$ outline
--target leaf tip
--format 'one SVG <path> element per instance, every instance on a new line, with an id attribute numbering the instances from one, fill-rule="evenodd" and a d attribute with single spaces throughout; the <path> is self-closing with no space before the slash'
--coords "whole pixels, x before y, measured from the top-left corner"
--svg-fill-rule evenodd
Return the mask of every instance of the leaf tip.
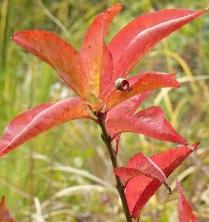
<path id="1" fill-rule="evenodd" d="M 11 37 L 10 35 L 10 39 L 13 41 L 15 41 L 16 35 L 16 33 L 13 33 Z"/>
<path id="2" fill-rule="evenodd" d="M 174 87 L 179 88 L 181 87 L 180 83 L 177 81 L 176 77 L 176 73 L 174 73 L 170 74 L 171 77 L 173 82 L 175 83 Z"/>
<path id="3" fill-rule="evenodd" d="M 0 203 L 0 206 L 5 206 L 5 195 L 3 195 Z"/>
<path id="4" fill-rule="evenodd" d="M 123 4 L 121 3 L 117 3 L 112 7 L 118 8 L 118 10 L 124 9 L 123 8 Z"/>
<path id="5" fill-rule="evenodd" d="M 21 35 L 22 31 L 16 31 L 18 32 L 14 32 L 10 38 L 11 40 L 17 44 L 21 41 L 20 37 L 21 39 Z"/>
<path id="6" fill-rule="evenodd" d="M 199 146 L 201 142 L 199 141 L 194 144 L 193 145 L 193 150 L 194 150 Z"/>
<path id="7" fill-rule="evenodd" d="M 192 145 L 187 145 L 187 147 L 193 151 L 197 149 L 197 148 L 200 144 L 202 142 L 199 141 L 194 144 Z"/>

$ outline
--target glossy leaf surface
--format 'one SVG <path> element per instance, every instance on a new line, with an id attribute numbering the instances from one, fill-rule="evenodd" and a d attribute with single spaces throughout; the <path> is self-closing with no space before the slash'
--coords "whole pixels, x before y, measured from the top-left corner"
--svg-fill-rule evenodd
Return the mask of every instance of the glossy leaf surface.
<path id="1" fill-rule="evenodd" d="M 147 73 L 142 73 L 129 79 L 128 79 L 130 86 L 131 90 L 114 90 L 106 100 L 104 103 L 108 111 L 118 104 L 136 95 L 149 91 L 161 88 L 170 87 L 178 88 L 179 87 L 179 83 L 175 80 L 175 75 L 171 74 L 158 73 L 154 72 L 151 72 Z"/>
<path id="2" fill-rule="evenodd" d="M 179 218 L 179 222 L 197 222 L 197 219 L 195 214 L 193 213 L 191 205 L 187 199 L 186 198 L 183 192 L 183 190 L 181 186 L 180 182 L 177 182 L 178 199 L 178 210 Z"/>
<path id="3" fill-rule="evenodd" d="M 120 11 L 122 6 L 118 4 L 99 14 L 94 20 L 88 30 L 84 39 L 83 45 L 80 52 L 82 60 L 82 64 L 86 73 L 88 86 L 88 94 L 92 95 L 98 98 L 101 90 L 102 92 L 105 88 L 106 85 L 110 80 L 111 82 L 113 65 L 112 62 L 112 57 L 105 43 L 104 38 L 113 19 Z"/>
<path id="4" fill-rule="evenodd" d="M 86 79 L 83 70 L 81 69 L 79 53 L 73 48 L 73 46 L 66 42 L 62 39 L 53 33 L 47 31 L 41 30 L 25 30 L 27 31 L 22 31 L 14 33 L 12 37 L 13 41 L 28 51 L 39 57 L 41 59 L 49 64 L 57 71 L 60 76 L 67 84 L 69 86 L 78 94 L 82 96 L 85 96 L 84 90 L 84 86 L 86 82 Z"/>
<path id="5" fill-rule="evenodd" d="M 148 177 L 159 180 L 161 182 L 166 182 L 166 177 L 161 169 L 148 157 L 141 153 L 137 153 L 129 162 L 126 167 L 119 167 L 115 169 L 114 170 L 115 174 L 120 177 L 121 180 L 125 183 L 127 183 L 128 180 L 135 176 L 141 175 L 143 174 Z"/>
<path id="6" fill-rule="evenodd" d="M 117 119 L 123 117 L 127 115 L 129 116 L 133 115 L 140 105 L 149 97 L 150 93 L 149 90 L 148 92 L 142 93 L 138 95 L 132 97 L 123 102 L 117 105 L 107 113 L 106 121 L 108 121 L 112 119 Z"/>
<path id="7" fill-rule="evenodd" d="M 127 201 L 131 215 L 135 218 L 139 217 L 140 214 L 142 209 L 147 202 L 155 193 L 161 185 L 161 182 L 158 181 L 160 180 L 152 179 L 143 175 L 139 176 L 133 177 L 133 178 L 129 180 L 126 186 L 125 191 Z M 198 144 L 196 144 L 191 147 L 189 146 L 183 146 L 167 150 L 162 152 L 158 154 L 153 155 L 151 158 L 154 163 L 157 164 L 167 177 L 194 151 L 197 148 Z M 134 157 L 131 160 L 133 161 Z"/>
<path id="8" fill-rule="evenodd" d="M 0 222 L 15 222 L 11 216 L 9 212 L 9 211 L 6 206 L 5 197 L 3 196 L 1 201 L 0 204 Z"/>
<path id="9" fill-rule="evenodd" d="M 108 127 L 110 135 L 114 138 L 117 135 L 123 132 L 133 132 L 143 134 L 147 136 L 166 141 L 168 141 L 181 144 L 186 144 L 187 142 L 186 140 L 177 133 L 166 119 L 164 115 L 164 113 L 160 107 L 159 107 L 154 106 L 149 108 L 142 110 L 137 113 L 132 115 L 128 114 L 124 115 L 122 119 L 120 116 L 120 113 L 116 114 L 110 118 L 108 120 L 106 124 Z"/>
<path id="10" fill-rule="evenodd" d="M 113 139 L 113 136 L 116 143 L 116 153 L 118 152 L 119 148 L 120 139 L 121 133 L 117 134 L 114 138 L 114 133 L 108 125 L 110 124 L 108 123 L 115 119 L 124 119 L 122 118 L 128 115 L 133 115 L 136 110 L 143 102 L 145 100 L 149 97 L 150 93 L 151 92 L 146 92 L 132 97 L 116 106 L 111 110 L 107 113 L 106 119 L 105 121 L 108 132 L 111 136 Z"/>
<path id="11" fill-rule="evenodd" d="M 65 100 L 54 103 L 43 104 L 31 109 L 24 112 L 19 115 L 13 120 L 11 122 L 7 127 L 4 132 L 2 137 L 0 140 L 0 156 L 1 156 L 10 151 L 21 144 L 47 130 L 57 125 L 68 121 L 73 119 L 90 117 L 90 112 L 88 107 L 84 101 L 78 98 L 71 98 Z"/>
<path id="12" fill-rule="evenodd" d="M 114 71 L 113 72 L 114 79 L 126 76 L 133 67 L 145 54 L 149 50 L 154 46 L 161 40 L 184 25 L 190 22 L 195 18 L 203 14 L 205 10 L 201 11 L 197 11 L 180 9 L 167 9 L 158 11 L 145 14 L 138 17 L 128 24 L 120 31 L 116 35 L 112 40 L 109 46 L 109 48 L 112 54 L 113 58 Z"/>

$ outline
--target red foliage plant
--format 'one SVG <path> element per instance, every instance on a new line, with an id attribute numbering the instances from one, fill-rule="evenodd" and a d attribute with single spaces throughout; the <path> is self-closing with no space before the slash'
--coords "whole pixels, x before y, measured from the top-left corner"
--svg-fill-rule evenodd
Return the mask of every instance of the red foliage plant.
<path id="1" fill-rule="evenodd" d="M 69 98 L 58 102 L 49 102 L 30 109 L 20 114 L 12 120 L 5 130 L 0 140 L 0 157 L 22 144 L 43 132 L 59 124 L 80 118 L 88 118 L 99 124 L 102 130 L 102 137 L 108 149 L 113 166 L 118 190 L 126 216 L 127 221 L 132 221 L 132 218 L 138 218 L 143 207 L 150 197 L 155 193 L 162 183 L 166 184 L 166 179 L 198 145 L 189 146 L 186 140 L 178 134 L 167 120 L 161 108 L 154 106 L 136 112 L 137 109 L 153 90 L 168 87 L 176 88 L 180 86 L 175 78 L 175 74 L 168 74 L 151 71 L 143 73 L 139 73 L 132 77 L 126 77 L 139 60 L 162 39 L 189 22 L 205 13 L 207 9 L 198 11 L 181 9 L 166 9 L 145 14 L 136 18 L 119 31 L 108 44 L 104 40 L 112 21 L 122 8 L 121 4 L 117 4 L 101 13 L 95 18 L 86 33 L 80 51 L 76 50 L 71 44 L 66 42 L 55 34 L 44 30 L 31 30 L 19 31 L 13 34 L 12 40 L 27 51 L 32 53 L 53 67 L 61 78 L 78 96 Z M 117 153 L 113 148 L 112 140 L 119 142 L 121 133 L 128 131 L 138 133 L 161 140 L 181 144 L 182 146 L 164 151 L 149 158 L 140 153 L 136 154 L 129 162 L 126 167 L 118 168 L 117 161 Z"/>

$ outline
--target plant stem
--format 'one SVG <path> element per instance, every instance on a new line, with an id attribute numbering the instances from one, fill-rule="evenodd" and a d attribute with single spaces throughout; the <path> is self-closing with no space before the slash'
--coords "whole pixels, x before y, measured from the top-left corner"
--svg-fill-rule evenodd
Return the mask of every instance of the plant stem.
<path id="1" fill-rule="evenodd" d="M 113 169 L 117 167 L 117 157 L 115 153 L 111 143 L 111 139 L 107 131 L 105 124 L 105 118 L 104 113 L 98 112 L 100 113 L 97 113 L 98 122 L 102 130 L 102 138 L 107 147 L 112 164 Z M 128 207 L 126 199 L 124 192 L 124 187 L 122 183 L 121 182 L 120 178 L 116 175 L 114 173 L 116 182 L 116 187 L 118 191 L 122 204 L 123 208 L 126 218 L 127 222 L 132 222 L 132 220 Z"/>

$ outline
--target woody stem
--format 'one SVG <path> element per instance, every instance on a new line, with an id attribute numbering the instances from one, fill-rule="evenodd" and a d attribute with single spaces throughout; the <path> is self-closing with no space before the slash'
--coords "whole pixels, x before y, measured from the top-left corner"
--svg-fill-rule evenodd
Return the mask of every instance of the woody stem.
<path id="1" fill-rule="evenodd" d="M 102 138 L 104 142 L 106 145 L 111 161 L 113 169 L 117 167 L 117 157 L 115 153 L 111 143 L 111 139 L 107 131 L 105 124 L 105 118 L 104 113 L 97 113 L 98 122 L 101 128 L 102 132 Z M 132 220 L 128 207 L 124 191 L 124 187 L 120 179 L 117 175 L 113 174 L 115 175 L 116 185 L 116 187 L 120 197 L 127 222 L 132 222 Z"/>

